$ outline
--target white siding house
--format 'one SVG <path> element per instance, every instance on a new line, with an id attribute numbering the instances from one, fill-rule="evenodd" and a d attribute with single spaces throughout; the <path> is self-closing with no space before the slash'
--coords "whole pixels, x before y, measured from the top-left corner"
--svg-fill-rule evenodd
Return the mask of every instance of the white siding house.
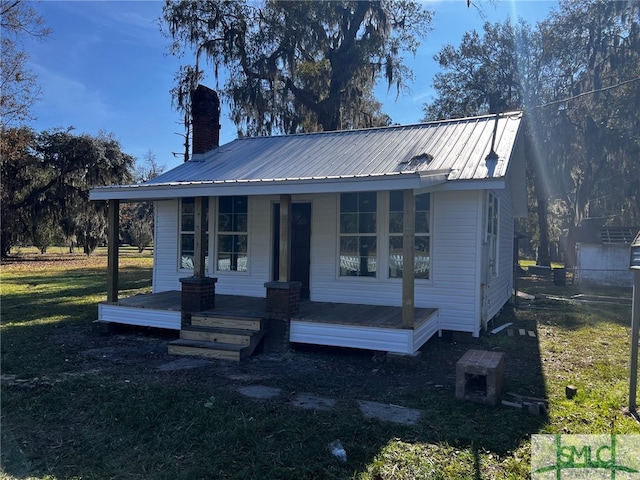
<path id="1" fill-rule="evenodd" d="M 400 329 L 384 329 L 370 325 L 360 328 L 323 322 L 312 324 L 300 318 L 291 318 L 291 341 L 414 352 L 440 329 L 467 332 L 475 336 L 512 296 L 514 217 L 526 215 L 525 161 L 521 145 L 522 112 L 412 125 L 349 131 L 240 139 L 209 151 L 144 184 L 95 188 L 91 193 L 92 200 L 155 201 L 153 294 L 181 290 L 180 279 L 195 274 L 190 259 L 193 255 L 191 198 L 204 198 L 208 203 L 208 228 L 206 276 L 217 278 L 216 294 L 265 298 L 265 283 L 278 279 L 278 207 L 286 195 L 302 222 L 300 228 L 309 235 L 308 250 L 292 254 L 291 269 L 304 262 L 302 296 L 312 302 L 409 308 L 402 304 L 411 299 L 414 308 L 427 310 L 429 320 L 408 335 Z M 100 320 L 180 329 L 179 311 L 171 319 L 154 319 L 152 312 L 136 315 L 114 302 L 100 304 Z M 416 201 L 415 232 L 405 233 L 403 226 L 402 192 L 410 192 Z M 403 238 L 415 239 L 415 260 L 409 284 L 403 268 Z"/>

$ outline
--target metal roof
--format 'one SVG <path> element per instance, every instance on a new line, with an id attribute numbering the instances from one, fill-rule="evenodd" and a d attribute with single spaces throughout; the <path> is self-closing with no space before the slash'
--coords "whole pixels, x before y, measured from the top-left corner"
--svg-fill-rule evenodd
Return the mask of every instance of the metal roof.
<path id="1" fill-rule="evenodd" d="M 126 189 L 138 190 L 133 196 L 140 196 L 142 189 L 158 190 L 158 194 L 166 195 L 166 187 L 176 190 L 190 186 L 242 186 L 247 194 L 268 192 L 264 188 L 252 192 L 252 187 L 258 184 L 272 183 L 280 186 L 298 182 L 332 184 L 360 179 L 409 179 L 418 180 L 437 177 L 439 182 L 503 179 L 513 152 L 522 118 L 522 111 L 502 114 L 408 125 L 354 130 L 238 139 L 199 156 L 141 185 L 105 187 L 94 189 L 91 194 L 93 199 L 127 198 Z M 486 158 L 493 148 L 496 154 L 494 159 Z"/>
<path id="2" fill-rule="evenodd" d="M 591 244 L 614 245 L 631 245 L 637 232 L 639 232 L 640 228 L 635 226 L 627 227 L 608 226 L 602 227 L 593 222 L 585 221 L 582 226 L 573 228 L 570 234 L 576 243 Z"/>

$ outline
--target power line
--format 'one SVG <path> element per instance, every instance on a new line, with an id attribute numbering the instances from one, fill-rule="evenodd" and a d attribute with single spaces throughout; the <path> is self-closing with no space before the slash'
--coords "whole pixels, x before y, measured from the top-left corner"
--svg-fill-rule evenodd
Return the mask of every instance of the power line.
<path id="1" fill-rule="evenodd" d="M 601 88 L 592 90 L 587 92 L 580 93 L 580 94 L 563 99 L 550 102 L 540 105 L 535 106 L 534 108 L 541 108 L 552 105 L 566 102 L 588 95 L 609 90 L 623 86 L 640 80 L 640 76 L 633 78 L 616 84 Z"/>

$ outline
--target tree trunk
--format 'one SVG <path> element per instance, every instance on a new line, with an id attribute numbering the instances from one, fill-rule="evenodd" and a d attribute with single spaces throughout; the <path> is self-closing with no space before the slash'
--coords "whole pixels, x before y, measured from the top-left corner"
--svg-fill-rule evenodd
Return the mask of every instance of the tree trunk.
<path id="1" fill-rule="evenodd" d="M 10 254 L 11 244 L 10 237 L 10 233 L 6 231 L 2 231 L 0 238 L 0 252 L 1 258 L 8 258 Z"/>
<path id="2" fill-rule="evenodd" d="M 550 266 L 549 242 L 549 238 L 547 218 L 547 214 L 548 202 L 546 197 L 539 187 L 536 185 L 537 208 L 539 235 L 539 243 L 537 253 L 536 265 L 541 266 Z"/>

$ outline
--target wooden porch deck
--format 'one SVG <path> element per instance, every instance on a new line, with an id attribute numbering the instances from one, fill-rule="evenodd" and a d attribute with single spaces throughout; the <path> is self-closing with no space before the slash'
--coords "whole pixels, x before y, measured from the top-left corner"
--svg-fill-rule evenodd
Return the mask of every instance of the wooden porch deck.
<path id="1" fill-rule="evenodd" d="M 301 301 L 299 314 L 291 319 L 296 321 L 339 325 L 362 326 L 396 329 L 402 329 L 402 308 L 398 307 L 307 301 Z M 264 298 L 216 294 L 216 308 L 207 312 L 211 314 L 252 317 L 260 318 L 264 316 L 266 300 Z M 108 305 L 158 310 L 181 311 L 181 291 L 167 291 L 158 293 L 138 295 L 120 299 L 116 302 Z M 414 328 L 417 328 L 429 319 L 437 310 L 432 308 L 415 308 L 415 315 Z"/>

